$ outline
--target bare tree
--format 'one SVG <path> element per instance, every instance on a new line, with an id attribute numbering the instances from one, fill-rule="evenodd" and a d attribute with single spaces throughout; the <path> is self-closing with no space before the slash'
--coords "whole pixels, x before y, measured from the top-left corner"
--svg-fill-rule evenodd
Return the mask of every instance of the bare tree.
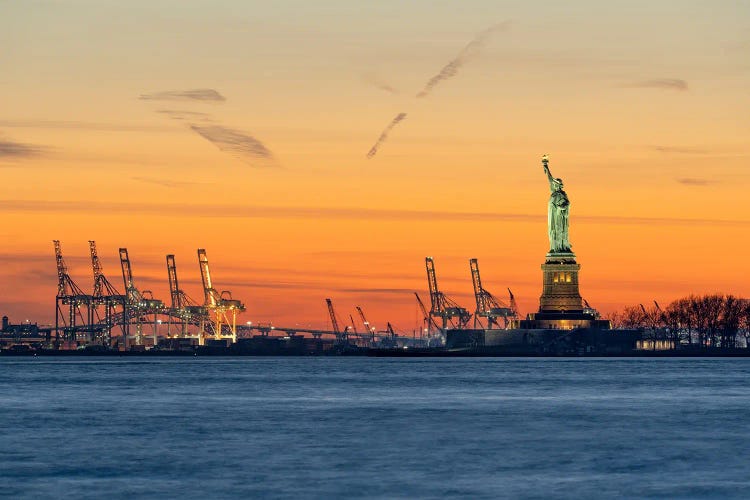
<path id="1" fill-rule="evenodd" d="M 742 303 L 740 307 L 740 328 L 745 338 L 745 344 L 747 348 L 750 348 L 750 299 L 741 299 Z"/>
<path id="2" fill-rule="evenodd" d="M 740 324 L 742 316 L 742 310 L 744 305 L 744 301 L 732 295 L 728 295 L 723 298 L 723 306 L 719 323 L 720 339 L 722 348 L 732 348 L 737 346 L 737 336 L 740 328 Z"/>
<path id="3" fill-rule="evenodd" d="M 750 300 L 737 297 L 733 295 L 710 294 L 702 296 L 692 295 L 675 300 L 662 310 L 655 301 L 653 307 L 648 308 L 643 305 L 626 307 L 618 316 L 618 326 L 626 328 L 640 328 L 645 330 L 652 340 L 669 339 L 675 348 L 685 339 L 691 345 L 695 337 L 701 347 L 733 348 L 737 346 L 737 339 L 740 332 L 745 338 L 746 347 L 750 347 Z"/>

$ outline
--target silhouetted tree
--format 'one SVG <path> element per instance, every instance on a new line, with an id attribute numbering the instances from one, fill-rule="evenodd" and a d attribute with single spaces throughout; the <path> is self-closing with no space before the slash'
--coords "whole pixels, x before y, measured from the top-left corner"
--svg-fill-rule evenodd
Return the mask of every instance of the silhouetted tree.
<path id="1" fill-rule="evenodd" d="M 663 310 L 655 302 L 653 307 L 646 307 L 642 305 L 626 307 L 618 316 L 621 326 L 625 328 L 642 328 L 647 336 L 653 340 L 668 339 L 675 348 L 685 340 L 692 345 L 694 337 L 701 347 L 710 347 L 732 348 L 737 346 L 737 339 L 740 332 L 745 338 L 746 346 L 750 348 L 750 301 L 733 295 L 710 294 L 702 296 L 693 295 L 675 300 Z"/>
<path id="2" fill-rule="evenodd" d="M 747 348 L 750 348 L 750 299 L 742 299 L 742 303 L 740 306 L 741 313 L 740 316 L 740 328 L 745 338 L 745 344 Z"/>

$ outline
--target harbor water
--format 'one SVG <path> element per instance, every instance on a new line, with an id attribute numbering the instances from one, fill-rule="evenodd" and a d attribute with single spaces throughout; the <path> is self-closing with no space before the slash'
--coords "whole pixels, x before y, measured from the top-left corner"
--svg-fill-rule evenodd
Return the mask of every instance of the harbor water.
<path id="1" fill-rule="evenodd" d="M 596 359 L 287 357 L 283 358 L 190 358 L 0 357 L 0 495 L 15 498 L 126 498 L 139 497 L 200 498 L 475 498 L 750 497 L 750 395 L 750 359 Z"/>

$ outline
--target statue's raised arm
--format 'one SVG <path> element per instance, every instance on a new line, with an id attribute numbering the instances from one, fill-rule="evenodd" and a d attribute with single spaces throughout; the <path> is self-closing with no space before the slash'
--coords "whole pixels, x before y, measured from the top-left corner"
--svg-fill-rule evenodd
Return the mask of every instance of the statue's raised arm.
<path id="1" fill-rule="evenodd" d="M 547 176 L 550 183 L 551 189 L 552 187 L 552 183 L 555 182 L 555 178 L 552 175 L 549 169 L 548 165 L 549 159 L 548 155 L 544 154 L 542 158 L 542 162 L 544 171 Z"/>

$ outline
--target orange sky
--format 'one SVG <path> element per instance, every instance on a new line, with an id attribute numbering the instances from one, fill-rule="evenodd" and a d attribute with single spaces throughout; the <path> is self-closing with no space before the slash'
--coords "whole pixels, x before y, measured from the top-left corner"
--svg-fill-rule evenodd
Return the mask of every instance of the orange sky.
<path id="1" fill-rule="evenodd" d="M 747 252 L 750 175 L 747 169 L 750 128 L 750 5 L 737 2 L 662 1 L 596 2 L 379 2 L 364 6 L 345 1 L 295 2 L 129 2 L 121 5 L 82 1 L 0 2 L 0 96 L 0 178 L 4 187 L 0 203 L 0 312 L 14 320 L 54 321 L 55 268 L 51 239 L 60 239 L 72 275 L 84 289 L 92 288 L 87 240 L 95 239 L 109 279 L 122 289 L 117 248 L 128 247 L 137 285 L 169 299 L 164 255 L 176 253 L 179 277 L 188 295 L 201 297 L 196 249 L 206 247 L 217 289 L 229 289 L 248 306 L 242 320 L 326 327 L 325 297 L 332 297 L 343 320 L 360 304 L 377 328 L 390 321 L 403 332 L 418 326 L 414 290 L 427 301 L 424 256 L 434 256 L 441 288 L 467 308 L 473 308 L 468 259 L 478 257 L 485 287 L 503 299 L 511 286 L 524 313 L 536 310 L 541 289 L 541 264 L 547 251 L 546 206 L 549 193 L 539 157 L 548 152 L 552 174 L 563 179 L 571 201 L 571 240 L 581 266 L 581 295 L 604 312 L 655 299 L 663 303 L 688 293 L 723 292 L 749 296 Z M 484 29 L 507 21 L 455 73 L 419 100 L 413 96 Z M 245 152 L 225 151 L 189 126 L 242 135 Z M 407 113 L 372 160 L 364 157 L 383 129 L 400 112 Z M 214 89 L 223 100 L 199 100 L 174 94 L 193 89 Z M 259 143 L 272 157 L 247 152 Z"/>

